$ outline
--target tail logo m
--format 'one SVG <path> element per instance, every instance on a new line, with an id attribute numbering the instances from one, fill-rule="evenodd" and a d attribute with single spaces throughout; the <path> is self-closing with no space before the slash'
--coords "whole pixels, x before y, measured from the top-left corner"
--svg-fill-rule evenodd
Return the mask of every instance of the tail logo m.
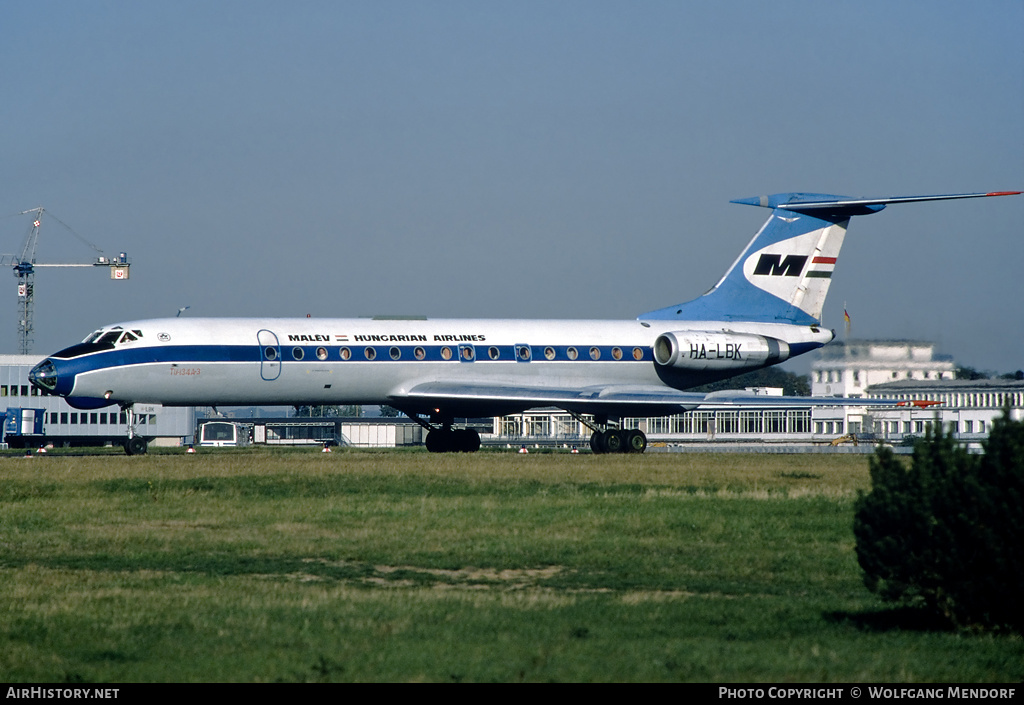
<path id="1" fill-rule="evenodd" d="M 800 276 L 807 261 L 808 257 L 803 255 L 787 255 L 784 260 L 782 255 L 762 253 L 753 271 L 753 275 L 784 276 Z"/>

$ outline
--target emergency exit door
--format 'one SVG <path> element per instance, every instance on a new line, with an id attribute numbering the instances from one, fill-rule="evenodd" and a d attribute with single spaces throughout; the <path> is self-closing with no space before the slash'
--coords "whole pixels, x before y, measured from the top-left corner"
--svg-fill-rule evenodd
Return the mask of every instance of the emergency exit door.
<path id="1" fill-rule="evenodd" d="M 260 352 L 260 370 L 261 378 L 266 381 L 272 381 L 279 378 L 281 370 L 281 351 L 278 337 L 271 331 L 265 329 L 258 331 L 258 341 Z"/>

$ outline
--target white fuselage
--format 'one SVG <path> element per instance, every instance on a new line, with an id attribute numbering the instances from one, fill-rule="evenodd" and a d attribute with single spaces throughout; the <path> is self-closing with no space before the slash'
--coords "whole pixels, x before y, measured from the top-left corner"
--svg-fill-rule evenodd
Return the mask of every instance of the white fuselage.
<path id="1" fill-rule="evenodd" d="M 187 319 L 171 318 L 128 322 L 102 329 L 132 331 L 134 340 L 117 341 L 111 349 L 70 358 L 63 374 L 72 373 L 75 381 L 67 396 L 101 398 L 122 403 L 158 403 L 166 405 L 320 404 L 389 404 L 417 385 L 437 381 L 560 388 L 599 385 L 665 386 L 680 389 L 745 372 L 742 346 L 725 360 L 725 346 L 709 352 L 713 357 L 702 369 L 676 370 L 657 365 L 652 346 L 661 333 L 687 331 L 766 336 L 786 342 L 796 354 L 829 342 L 833 334 L 813 327 L 782 324 L 649 321 L 435 319 Z"/>

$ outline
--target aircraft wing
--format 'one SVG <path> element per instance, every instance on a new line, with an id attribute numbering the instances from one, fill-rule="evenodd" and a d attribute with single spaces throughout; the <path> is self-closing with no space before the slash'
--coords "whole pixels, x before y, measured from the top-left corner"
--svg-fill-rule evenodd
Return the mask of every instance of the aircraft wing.
<path id="1" fill-rule="evenodd" d="M 515 384 L 453 383 L 437 381 L 419 384 L 406 391 L 390 395 L 397 408 L 454 408 L 459 410 L 455 415 L 503 415 L 541 407 L 551 406 L 579 413 L 615 416 L 663 416 L 694 410 L 741 406 L 762 407 L 852 406 L 929 406 L 937 402 L 884 399 L 784 396 L 771 396 L 743 390 L 727 390 L 708 393 L 678 391 L 669 387 L 624 385 L 600 385 L 581 387 L 544 387 Z"/>

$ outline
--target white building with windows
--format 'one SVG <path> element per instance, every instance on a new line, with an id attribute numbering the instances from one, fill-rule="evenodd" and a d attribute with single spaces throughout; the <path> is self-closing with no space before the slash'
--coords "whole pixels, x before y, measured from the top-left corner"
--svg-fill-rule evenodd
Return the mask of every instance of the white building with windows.
<path id="1" fill-rule="evenodd" d="M 923 400 L 940 402 L 927 408 L 899 407 L 872 410 L 862 415 L 867 427 L 879 440 L 903 440 L 924 435 L 928 426 L 938 421 L 958 439 L 968 442 L 979 442 L 988 436 L 995 418 L 1002 416 L 1004 409 L 1008 409 L 1010 418 L 1016 421 L 1024 420 L 1024 380 L 982 379 L 978 380 L 939 380 L 929 381 L 913 380 L 889 383 L 872 386 L 867 392 L 868 398 L 891 398 L 901 400 Z"/>
<path id="2" fill-rule="evenodd" d="M 960 441 L 976 448 L 988 435 L 994 422 L 1008 407 L 1011 420 L 1024 420 L 1024 381 L 999 379 L 970 380 L 906 380 L 875 385 L 865 390 L 864 397 L 893 399 L 897 401 L 924 400 L 941 402 L 924 408 L 913 406 L 809 406 L 805 408 L 772 408 L 770 396 L 760 407 L 722 408 L 655 418 L 628 418 L 623 420 L 624 428 L 639 428 L 646 433 L 652 446 L 667 445 L 737 444 L 771 446 L 827 444 L 850 433 L 856 435 L 863 446 L 869 449 L 872 443 L 905 444 L 925 435 L 929 427 L 938 421 Z M 493 433 L 483 437 L 486 444 L 585 447 L 589 441 L 590 430 L 582 423 L 560 410 L 541 409 L 494 419 Z"/>
<path id="3" fill-rule="evenodd" d="M 857 398 L 866 396 L 866 389 L 870 386 L 899 381 L 920 381 L 953 380 L 955 376 L 955 366 L 951 357 L 935 354 L 935 345 L 929 342 L 908 340 L 853 340 L 833 342 L 821 349 L 811 367 L 811 396 L 828 396 Z"/>
<path id="4" fill-rule="evenodd" d="M 740 407 L 690 412 L 663 417 L 622 419 L 623 427 L 641 429 L 655 446 L 673 442 L 710 441 L 720 442 L 745 441 L 807 442 L 813 440 L 812 408 L 772 407 L 771 396 L 766 396 L 764 407 Z M 495 418 L 492 433 L 484 436 L 485 443 L 510 445 L 531 444 L 546 446 L 585 447 L 589 443 L 591 431 L 584 423 L 561 410 L 553 409 L 537 409 L 518 414 Z"/>

